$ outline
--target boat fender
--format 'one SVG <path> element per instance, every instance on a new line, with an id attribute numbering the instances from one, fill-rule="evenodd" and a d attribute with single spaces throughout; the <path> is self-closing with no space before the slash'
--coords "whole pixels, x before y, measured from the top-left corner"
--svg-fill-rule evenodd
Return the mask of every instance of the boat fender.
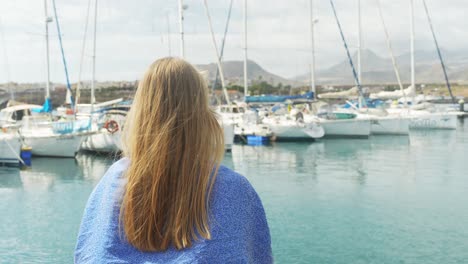
<path id="1" fill-rule="evenodd" d="M 114 120 L 110 120 L 106 121 L 103 127 L 110 133 L 112 134 L 116 133 L 119 129 L 119 127 L 118 123 Z"/>

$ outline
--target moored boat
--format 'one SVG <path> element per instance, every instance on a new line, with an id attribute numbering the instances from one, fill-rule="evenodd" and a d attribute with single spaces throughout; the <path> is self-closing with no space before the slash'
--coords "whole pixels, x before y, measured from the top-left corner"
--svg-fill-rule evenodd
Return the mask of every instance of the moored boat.
<path id="1" fill-rule="evenodd" d="M 18 135 L 10 133 L 4 133 L 0 130 L 0 165 L 18 165 L 20 162 L 20 153 L 22 144 L 20 139 Z"/>

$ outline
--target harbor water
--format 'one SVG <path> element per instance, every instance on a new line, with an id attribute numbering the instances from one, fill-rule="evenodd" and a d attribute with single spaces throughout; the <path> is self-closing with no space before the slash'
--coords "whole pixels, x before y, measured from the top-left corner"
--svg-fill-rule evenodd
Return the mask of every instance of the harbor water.
<path id="1" fill-rule="evenodd" d="M 468 149 L 468 123 L 460 123 L 458 130 L 424 131 L 412 131 L 410 136 L 382 136 L 365 139 L 319 140 L 312 143 L 279 143 L 268 146 L 234 146 L 231 153 L 226 154 L 223 164 L 246 176 L 256 189 L 264 204 L 271 231 L 275 263 L 468 263 L 468 163 L 466 156 Z M 80 154 L 74 159 L 33 158 L 31 169 L 24 170 L 0 168 L 0 263 L 72 263 L 73 251 L 83 209 L 90 193 L 112 162 L 111 158 Z"/>

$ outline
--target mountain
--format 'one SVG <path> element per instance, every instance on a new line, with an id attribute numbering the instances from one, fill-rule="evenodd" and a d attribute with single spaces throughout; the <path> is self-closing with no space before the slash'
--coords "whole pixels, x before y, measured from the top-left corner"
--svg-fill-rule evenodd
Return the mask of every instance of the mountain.
<path id="1" fill-rule="evenodd" d="M 275 85 L 281 83 L 284 85 L 291 85 L 295 86 L 299 84 L 298 82 L 287 79 L 269 72 L 264 69 L 259 65 L 253 61 L 248 60 L 247 67 L 248 70 L 247 74 L 250 83 L 254 80 L 261 81 L 265 81 L 271 84 Z M 224 61 L 222 65 L 224 73 L 224 77 L 226 81 L 226 84 L 232 84 L 243 85 L 243 68 L 244 66 L 243 61 Z M 195 65 L 199 70 L 204 71 L 208 71 L 208 80 L 213 81 L 215 77 L 217 68 L 217 63 L 211 63 L 209 64 L 203 64 Z"/>
<path id="2" fill-rule="evenodd" d="M 384 58 L 376 54 L 370 50 L 363 50 L 361 55 L 362 75 L 363 83 L 370 84 L 398 83 L 396 77 L 390 58 Z M 430 83 L 444 83 L 444 76 L 436 50 L 432 51 L 421 50 L 415 52 L 416 81 Z M 468 81 L 468 52 L 462 51 L 453 52 L 441 50 L 449 77 L 450 82 L 464 82 Z M 354 80 L 348 59 L 344 59 L 343 61 L 327 69 L 319 70 L 316 75 L 318 84 L 353 84 Z M 395 57 L 401 79 L 403 83 L 410 83 L 410 53 L 405 53 Z M 309 72 L 296 78 L 307 83 L 309 77 Z M 355 67 L 357 67 L 357 52 L 353 54 L 352 59 Z"/>

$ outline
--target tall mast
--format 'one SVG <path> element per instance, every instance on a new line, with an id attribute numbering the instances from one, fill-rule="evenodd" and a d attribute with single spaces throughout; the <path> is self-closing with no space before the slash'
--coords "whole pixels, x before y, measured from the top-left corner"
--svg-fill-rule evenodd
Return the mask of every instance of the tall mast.
<path id="1" fill-rule="evenodd" d="M 93 44 L 92 63 L 92 72 L 91 91 L 91 114 L 94 110 L 94 105 L 96 101 L 95 96 L 95 84 L 96 64 L 96 43 L 97 23 L 97 14 L 98 0 L 95 0 L 94 15 L 94 25 Z"/>
<path id="2" fill-rule="evenodd" d="M 362 39 L 361 30 L 362 30 L 361 23 L 361 0 L 358 0 L 358 45 L 357 60 L 357 64 L 358 78 L 360 83 L 362 84 L 362 79 L 361 60 L 362 43 Z"/>
<path id="3" fill-rule="evenodd" d="M 76 91 L 75 109 L 74 111 L 76 114 L 77 108 L 78 110 L 77 106 L 79 103 L 80 97 L 81 85 L 83 66 L 84 57 L 86 46 L 87 33 L 88 31 L 89 18 L 91 7 L 91 0 L 88 0 L 86 17 L 85 21 L 85 27 L 83 36 L 83 40 L 81 49 L 80 64 L 79 69 L 77 86 Z"/>
<path id="4" fill-rule="evenodd" d="M 226 24 L 221 46 L 220 55 L 220 60 L 221 58 L 222 60 L 224 51 L 225 43 L 227 36 L 228 29 L 231 15 L 233 3 L 233 0 L 231 0 L 228 12 Z M 218 78 L 219 74 L 219 70 L 217 67 L 217 69 L 213 83 L 212 87 L 212 91 L 214 91 L 217 85 Z"/>
<path id="5" fill-rule="evenodd" d="M 208 21 L 213 44 L 216 55 L 217 65 L 220 76 L 222 87 L 226 100 L 227 104 L 230 105 L 230 101 L 229 96 L 226 89 L 224 77 L 223 70 L 221 62 L 221 57 L 217 47 L 215 36 L 213 30 L 211 19 L 211 18 L 208 7 L 207 0 L 204 0 L 204 4 Z"/>
<path id="6" fill-rule="evenodd" d="M 61 31 L 58 14 L 57 13 L 56 3 L 55 0 L 52 0 L 53 10 L 54 12 L 55 22 L 57 30 L 60 47 L 62 58 L 62 60 L 65 72 L 67 88 L 66 98 L 65 102 L 70 105 L 73 110 L 74 106 L 74 100 L 71 89 L 71 85 L 70 83 L 67 64 L 62 40 Z"/>
<path id="7" fill-rule="evenodd" d="M 170 57 L 171 55 L 171 37 L 170 24 L 169 13 L 166 13 L 167 32 L 168 44 L 168 51 Z"/>
<path id="8" fill-rule="evenodd" d="M 446 69 L 438 43 L 434 30 L 432 23 L 427 6 L 426 2 L 427 1 L 423 0 L 423 3 L 427 18 L 432 34 L 433 38 L 436 48 L 439 58 L 444 75 L 445 81 L 446 81 L 446 85 L 452 100 L 452 103 L 455 104 L 455 99 L 452 92 Z"/>
<path id="9" fill-rule="evenodd" d="M 48 24 L 52 21 L 48 14 L 47 0 L 44 0 L 45 20 L 45 31 L 46 51 L 46 70 L 47 78 L 45 96 L 46 100 L 50 98 L 50 67 L 49 48 L 49 33 Z"/>
<path id="10" fill-rule="evenodd" d="M 415 83 L 415 66 L 414 49 L 414 45 L 415 39 L 414 41 L 415 36 L 414 25 L 414 1 L 410 0 L 410 45 L 411 69 L 411 86 L 414 92 L 413 95 L 413 102 L 411 103 L 414 103 L 414 95 L 416 90 Z"/>
<path id="11" fill-rule="evenodd" d="M 364 96 L 360 82 L 359 78 L 358 78 L 356 70 L 351 56 L 349 50 L 348 46 L 337 15 L 335 6 L 333 0 L 330 0 L 330 2 L 333 12 L 339 31 L 349 62 L 355 82 L 359 92 L 360 102 L 364 97 Z M 361 104 L 362 103 L 358 104 L 361 105 Z"/>
<path id="12" fill-rule="evenodd" d="M 247 70 L 248 64 L 247 66 L 248 61 L 247 46 L 247 0 L 245 0 L 243 1 L 244 5 L 244 11 L 243 15 L 244 25 L 244 69 L 244 99 L 245 101 L 247 94 L 248 96 L 248 81 Z"/>
<path id="13" fill-rule="evenodd" d="M 396 78 L 401 92 L 403 95 L 404 100 L 405 104 L 405 107 L 407 107 L 407 99 L 400 76 L 396 60 L 393 51 L 391 43 L 389 34 L 386 26 L 381 7 L 380 0 L 375 0 L 375 1 L 377 5 L 380 18 L 383 29 L 385 34 L 387 46 L 391 59 Z"/>
<path id="14" fill-rule="evenodd" d="M 310 0 L 310 27 L 311 47 L 311 73 L 310 71 L 311 77 L 311 84 L 310 82 L 311 87 L 310 87 L 312 92 L 313 92 L 314 99 L 316 98 L 316 94 L 315 75 L 315 26 L 315 22 L 313 10 L 313 5 L 314 1 Z"/>
<path id="15" fill-rule="evenodd" d="M 10 94 L 10 99 L 15 100 L 15 95 L 12 87 L 10 83 L 10 77 L 9 62 L 7 50 L 6 43 L 5 39 L 3 26 L 1 18 L 0 19 L 0 34 L 3 50 L 3 55 L 5 62 L 5 69 L 7 86 L 8 86 Z"/>
<path id="16" fill-rule="evenodd" d="M 184 8 L 183 4 L 183 0 L 179 0 L 179 20 L 180 38 L 180 55 L 183 59 L 185 56 L 184 37 L 184 19 L 183 12 Z"/>

